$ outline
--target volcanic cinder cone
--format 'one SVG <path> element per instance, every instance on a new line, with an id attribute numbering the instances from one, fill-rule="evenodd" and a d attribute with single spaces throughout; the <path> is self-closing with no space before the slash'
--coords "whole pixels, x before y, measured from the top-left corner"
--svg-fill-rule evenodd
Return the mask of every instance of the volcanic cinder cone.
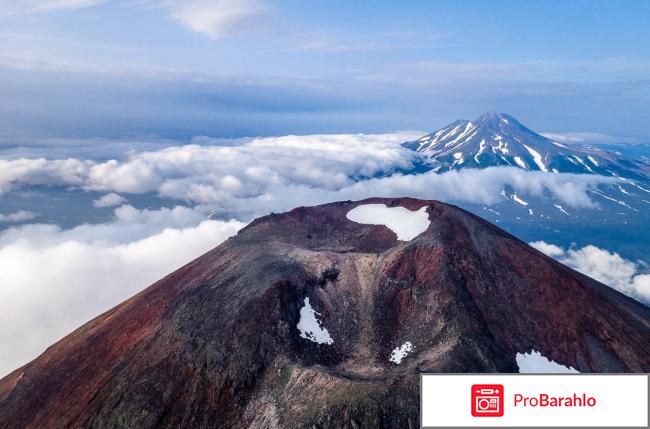
<path id="1" fill-rule="evenodd" d="M 348 427 L 405 428 L 419 426 L 419 372 L 517 372 L 516 354 L 535 350 L 553 361 L 586 372 L 650 372 L 650 310 L 641 304 L 550 259 L 500 229 L 456 207 L 437 202 L 401 198 L 332 203 L 259 218 L 223 244 L 82 327 L 48 349 L 44 354 L 0 381 L 0 428 L 64 428 L 73 427 L 131 428 Z M 428 229 L 410 241 L 401 241 L 387 226 L 356 223 L 345 217 L 352 208 L 371 203 L 417 210 L 425 206 L 430 222 Z M 412 346 L 401 360 L 389 358 L 408 342 Z M 312 332 L 300 331 L 311 319 Z"/>

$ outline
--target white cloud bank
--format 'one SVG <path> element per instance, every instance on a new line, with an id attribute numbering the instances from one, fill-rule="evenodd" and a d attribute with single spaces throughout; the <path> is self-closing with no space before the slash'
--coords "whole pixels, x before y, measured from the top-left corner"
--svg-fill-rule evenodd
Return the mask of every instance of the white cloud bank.
<path id="1" fill-rule="evenodd" d="M 577 249 L 567 249 L 541 241 L 529 243 L 540 251 L 566 265 L 611 287 L 629 296 L 646 303 L 650 303 L 650 274 L 640 274 L 638 265 L 631 261 L 625 259 L 616 253 L 590 245 Z"/>
<path id="2" fill-rule="evenodd" d="M 165 275 L 216 246 L 245 225 L 235 220 L 229 221 L 205 220 L 201 213 L 184 207 L 152 211 L 123 206 L 115 210 L 115 221 L 107 224 L 83 225 L 66 231 L 52 225 L 31 225 L 13 228 L 0 233 L 0 342 L 0 377 L 34 358 L 48 346 L 92 318 L 116 305 Z"/>
<path id="3" fill-rule="evenodd" d="M 246 219 L 273 211 L 283 211 L 299 205 L 314 204 L 337 200 L 356 199 L 372 196 L 393 196 L 400 195 L 484 204 L 497 203 L 505 186 L 512 186 L 518 195 L 541 196 L 549 193 L 567 207 L 589 207 L 593 205 L 586 191 L 592 187 L 615 180 L 595 175 L 547 174 L 512 168 L 469 169 L 438 174 L 431 172 L 418 175 L 393 174 L 412 167 L 418 155 L 399 144 L 413 137 L 413 132 L 380 135 L 344 134 L 333 135 L 290 136 L 252 139 L 236 146 L 216 144 L 212 146 L 209 138 L 199 139 L 203 143 L 169 147 L 153 151 L 133 152 L 124 160 L 95 161 L 73 158 L 62 159 L 28 158 L 0 160 L 0 195 L 21 186 L 37 185 L 48 186 L 71 186 L 90 191 L 124 194 L 156 193 L 160 196 L 211 207 L 218 215 L 235 216 Z"/>

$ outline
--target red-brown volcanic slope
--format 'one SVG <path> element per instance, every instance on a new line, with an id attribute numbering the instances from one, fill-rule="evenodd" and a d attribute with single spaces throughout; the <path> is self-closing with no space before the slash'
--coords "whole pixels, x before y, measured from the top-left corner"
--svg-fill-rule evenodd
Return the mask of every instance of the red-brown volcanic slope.
<path id="1" fill-rule="evenodd" d="M 650 309 L 554 261 L 496 227 L 456 207 L 437 202 L 403 198 L 334 203 L 260 218 L 223 244 L 87 324 L 48 349 L 43 355 L 0 381 L 0 428 L 52 428 L 253 427 L 268 428 L 415 427 L 419 423 L 419 372 L 517 372 L 516 354 L 536 350 L 550 359 L 585 372 L 650 372 Z M 346 213 L 361 203 L 383 203 L 415 210 L 428 205 L 430 228 L 411 241 L 401 242 L 386 226 L 357 224 L 346 219 Z M 317 344 L 301 337 L 296 327 L 305 296 L 334 340 L 332 345 Z M 391 351 L 409 340 L 415 349 L 398 365 L 388 361 Z"/>

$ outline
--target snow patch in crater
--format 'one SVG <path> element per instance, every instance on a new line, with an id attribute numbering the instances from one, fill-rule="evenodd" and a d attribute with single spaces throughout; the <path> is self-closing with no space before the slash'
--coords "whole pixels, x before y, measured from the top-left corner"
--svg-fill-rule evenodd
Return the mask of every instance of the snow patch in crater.
<path id="1" fill-rule="evenodd" d="M 393 362 L 397 364 L 400 364 L 403 358 L 407 356 L 407 354 L 413 350 L 413 346 L 411 342 L 407 341 L 399 347 L 395 348 L 391 353 L 389 361 Z"/>
<path id="2" fill-rule="evenodd" d="M 545 357 L 539 352 L 532 350 L 531 352 L 522 354 L 517 352 L 516 360 L 520 373 L 580 373 L 576 369 L 559 364 Z"/>
<path id="3" fill-rule="evenodd" d="M 410 241 L 423 232 L 429 227 L 430 223 L 428 213 L 426 212 L 427 206 L 425 206 L 416 211 L 412 211 L 402 207 L 388 207 L 383 204 L 364 204 L 356 207 L 348 212 L 345 216 L 351 221 L 362 224 L 383 225 L 392 230 L 397 236 L 398 240 L 406 241 Z"/>
<path id="4" fill-rule="evenodd" d="M 331 344 L 334 342 L 326 328 L 320 326 L 322 325 L 315 316 L 320 314 L 311 307 L 308 296 L 304 300 L 304 305 L 300 311 L 300 319 L 297 325 L 297 328 L 300 332 L 300 336 L 313 342 L 320 344 Z"/>

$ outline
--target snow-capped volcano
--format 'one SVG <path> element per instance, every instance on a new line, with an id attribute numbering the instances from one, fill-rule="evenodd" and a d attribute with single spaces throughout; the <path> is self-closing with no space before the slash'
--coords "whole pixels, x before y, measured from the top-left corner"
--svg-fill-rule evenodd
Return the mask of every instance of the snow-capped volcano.
<path id="1" fill-rule="evenodd" d="M 433 133 L 403 145 L 426 155 L 430 166 L 440 172 L 468 167 L 481 168 L 492 166 L 511 166 L 533 171 L 597 174 L 609 176 L 618 175 L 634 179 L 648 179 L 649 166 L 638 161 L 623 159 L 612 153 L 597 149 L 575 146 L 570 147 L 545 137 L 530 130 L 513 117 L 504 113 L 489 112 L 472 121 L 459 120 Z"/>

